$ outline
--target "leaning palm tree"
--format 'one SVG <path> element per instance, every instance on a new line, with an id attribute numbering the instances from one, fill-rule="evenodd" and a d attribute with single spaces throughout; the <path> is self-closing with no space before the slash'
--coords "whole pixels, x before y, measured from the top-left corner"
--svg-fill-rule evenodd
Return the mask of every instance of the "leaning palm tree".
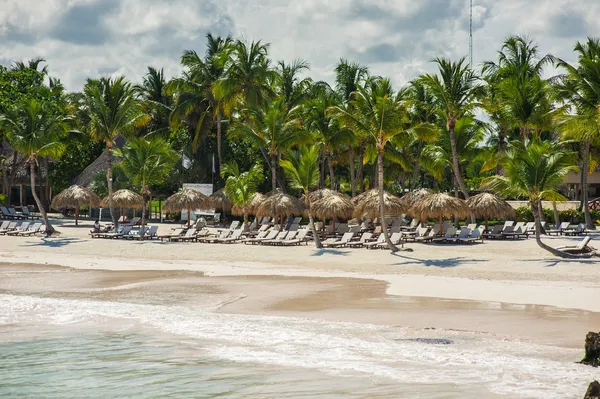
<path id="1" fill-rule="evenodd" d="M 311 147 L 304 146 L 296 151 L 290 151 L 286 153 L 286 159 L 279 162 L 284 171 L 287 179 L 291 187 L 302 191 L 305 201 L 307 209 L 307 213 L 309 220 L 309 228 L 311 229 L 316 248 L 320 249 L 322 246 L 314 224 L 313 215 L 311 207 L 310 193 L 314 187 L 318 186 L 319 180 L 319 169 L 318 165 L 319 151 L 318 147 L 313 146 Z"/>
<path id="2" fill-rule="evenodd" d="M 49 104 L 40 102 L 34 99 L 24 101 L 0 116 L 0 127 L 7 132 L 7 138 L 14 149 L 23 155 L 29 164 L 30 172 L 30 181 L 32 194 L 45 223 L 47 236 L 56 231 L 50 223 L 45 209 L 38 196 L 36 189 L 36 166 L 38 162 L 38 157 L 57 157 L 64 151 L 65 145 L 63 140 L 68 130 L 68 124 L 64 116 L 56 113 Z"/>
<path id="3" fill-rule="evenodd" d="M 140 192 L 144 199 L 144 206 L 142 207 L 141 234 L 142 240 L 144 236 L 146 217 L 146 206 L 150 192 L 149 185 L 153 183 L 161 182 L 168 174 L 172 169 L 179 156 L 172 150 L 167 142 L 158 138 L 154 138 L 149 140 L 145 138 L 136 138 L 131 140 L 125 145 L 123 149 L 117 149 L 113 152 L 122 159 L 121 166 L 135 184 L 140 187 Z"/>
<path id="4" fill-rule="evenodd" d="M 131 85 L 122 77 L 114 79 L 103 78 L 99 80 L 88 80 L 84 88 L 83 111 L 89 121 L 88 130 L 92 138 L 106 144 L 106 154 L 107 166 L 106 173 L 108 186 L 109 206 L 113 223 L 116 227 L 118 222 L 112 202 L 112 194 L 113 190 L 112 183 L 112 150 L 115 139 L 121 135 L 130 135 L 138 127 L 145 125 L 149 120 L 148 115 L 144 114 L 139 103 L 135 98 L 134 91 Z"/>
<path id="5" fill-rule="evenodd" d="M 463 57 L 456 63 L 443 58 L 437 58 L 433 61 L 438 65 L 439 75 L 425 74 L 418 79 L 430 89 L 436 98 L 438 111 L 442 119 L 446 121 L 446 127 L 449 137 L 452 160 L 452 170 L 459 187 L 466 199 L 470 197 L 463 177 L 460 168 L 459 155 L 457 149 L 455 130 L 456 124 L 458 120 L 472 111 L 476 105 L 476 99 L 482 92 L 482 88 L 477 84 L 478 79 L 476 75 L 469 67 Z"/>
<path id="6" fill-rule="evenodd" d="M 569 172 L 577 170 L 575 163 L 575 154 L 565 149 L 565 145 L 557 142 L 542 142 L 538 140 L 525 140 L 524 142 L 518 141 L 508 150 L 502 163 L 505 172 L 505 176 L 494 176 L 484 180 L 483 186 L 501 195 L 528 199 L 532 210 L 536 226 L 536 241 L 539 246 L 556 256 L 565 257 L 577 257 L 555 249 L 543 243 L 540 238 L 541 230 L 541 223 L 539 209 L 542 200 L 564 200 L 565 198 L 555 190 L 562 184 L 564 178 Z"/>
<path id="7" fill-rule="evenodd" d="M 351 101 L 352 106 L 349 110 L 337 106 L 331 109 L 332 114 L 340 119 L 344 125 L 357 134 L 369 137 L 377 152 L 377 169 L 380 211 L 380 216 L 383 226 L 386 226 L 385 217 L 383 156 L 385 147 L 388 142 L 397 135 L 406 131 L 406 120 L 407 112 L 399 96 L 393 92 L 390 80 L 383 78 L 371 79 L 365 88 L 360 87 Z M 390 240 L 388 232 L 384 227 L 383 232 L 389 249 L 394 252 L 400 251 Z"/>
<path id="8" fill-rule="evenodd" d="M 264 180 L 262 165 L 258 164 L 253 166 L 250 170 L 243 172 L 240 171 L 237 163 L 234 162 L 224 163 L 221 173 L 223 178 L 226 178 L 225 193 L 237 211 L 243 215 L 244 219 L 244 230 L 249 231 L 248 215 L 252 212 L 251 205 L 257 193 L 258 185 Z"/>
<path id="9" fill-rule="evenodd" d="M 563 60 L 559 59 L 557 65 L 566 72 L 555 78 L 558 98 L 565 103 L 565 108 L 558 118 L 560 130 L 569 138 L 575 139 L 581 142 L 582 146 L 581 164 L 582 182 L 582 201 L 585 217 L 586 227 L 590 229 L 595 228 L 590 214 L 588 196 L 588 180 L 590 152 L 590 145 L 600 143 L 600 40 L 589 38 L 586 43 L 577 43 L 574 49 L 578 56 L 578 65 L 574 66 Z"/>

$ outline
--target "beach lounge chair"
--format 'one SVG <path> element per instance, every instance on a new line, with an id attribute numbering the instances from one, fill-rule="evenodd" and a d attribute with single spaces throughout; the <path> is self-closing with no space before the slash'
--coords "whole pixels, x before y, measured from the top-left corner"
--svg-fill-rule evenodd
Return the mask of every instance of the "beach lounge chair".
<path id="1" fill-rule="evenodd" d="M 21 213 L 18 213 L 15 208 L 8 208 L 8 210 L 12 217 L 16 219 L 27 219 L 27 217 Z"/>
<path id="2" fill-rule="evenodd" d="M 157 236 L 158 226 L 147 226 L 146 229 L 144 236 L 144 239 L 153 240 L 151 239 L 157 238 Z M 136 235 L 138 236 L 131 237 L 132 239 L 136 239 L 140 240 L 142 238 L 141 235 L 141 231 Z M 130 238 L 129 236 L 126 236 L 126 238 Z"/>
<path id="3" fill-rule="evenodd" d="M 368 242 L 363 244 L 363 247 L 369 249 L 375 248 L 378 244 L 385 243 L 385 237 L 383 233 L 381 233 L 378 237 L 376 241 Z"/>
<path id="4" fill-rule="evenodd" d="M 9 232 L 15 230 L 18 226 L 18 222 L 14 221 L 11 221 L 6 228 L 2 229 L 0 229 L 0 235 L 5 235 Z"/>
<path id="5" fill-rule="evenodd" d="M 546 226 L 544 226 L 545 231 L 547 235 L 559 235 L 563 234 L 563 230 L 565 230 L 569 228 L 570 223 L 568 222 L 562 222 L 558 227 L 554 228 L 546 228 Z"/>
<path id="6" fill-rule="evenodd" d="M 20 232 L 22 232 L 27 231 L 29 227 L 31 224 L 32 223 L 28 221 L 24 221 L 15 229 L 6 233 L 8 235 L 16 235 Z"/>
<path id="7" fill-rule="evenodd" d="M 351 241 L 345 244 L 346 247 L 359 247 L 368 242 L 372 239 L 373 233 L 368 232 L 364 232 L 366 233 L 363 233 L 358 241 Z"/>
<path id="8" fill-rule="evenodd" d="M 269 233 L 268 231 L 264 230 L 264 231 L 259 231 L 255 238 L 245 238 L 240 241 L 244 243 L 245 243 L 250 240 L 257 239 L 262 239 L 266 237 Z"/>
<path id="9" fill-rule="evenodd" d="M 578 245 L 570 246 L 566 246 L 556 247 L 557 250 L 572 254 L 582 254 L 591 252 L 596 251 L 596 249 L 588 245 L 591 240 L 591 236 L 587 236 L 581 241 L 580 241 Z"/>
<path id="10" fill-rule="evenodd" d="M 10 213 L 6 207 L 0 207 L 0 210 L 2 214 L 3 218 L 8 219 L 14 219 L 13 215 Z"/>
<path id="11" fill-rule="evenodd" d="M 171 242 L 180 242 L 197 241 L 198 239 L 196 235 L 196 229 L 194 228 L 189 228 L 184 235 L 177 237 L 173 237 L 168 240 Z"/>
<path id="12" fill-rule="evenodd" d="M 535 234 L 535 222 L 527 222 L 524 229 L 523 228 L 524 233 L 528 235 Z"/>
<path id="13" fill-rule="evenodd" d="M 280 245 L 284 246 L 299 245 L 303 243 L 308 244 L 308 240 L 307 235 L 309 231 L 308 229 L 303 229 L 298 231 L 294 239 L 287 239 L 281 242 Z"/>
<path id="14" fill-rule="evenodd" d="M 339 240 L 331 242 L 326 243 L 322 243 L 324 247 L 337 247 L 344 246 L 349 242 L 350 242 L 354 235 L 354 233 L 348 232 L 343 235 Z"/>
<path id="15" fill-rule="evenodd" d="M 205 243 L 211 243 L 219 239 L 224 239 L 228 237 L 232 234 L 232 230 L 221 230 L 219 234 L 216 236 L 204 236 L 197 239 L 198 242 Z"/>
<path id="16" fill-rule="evenodd" d="M 261 241 L 260 244 L 263 245 L 276 245 L 280 242 L 284 240 L 288 233 L 288 231 L 280 231 L 282 232 L 278 232 L 278 233 L 274 239 Z"/>
<path id="17" fill-rule="evenodd" d="M 9 221 L 2 221 L 2 223 L 0 225 L 0 231 L 7 231 L 8 227 L 9 226 L 11 222 Z"/>
<path id="18" fill-rule="evenodd" d="M 434 238 L 433 241 L 435 243 L 442 243 L 449 242 L 449 240 L 451 240 L 455 237 L 457 233 L 457 229 L 454 227 L 450 226 L 446 231 L 446 233 L 441 237 Z"/>
<path id="19" fill-rule="evenodd" d="M 130 239 L 136 239 L 140 238 L 142 233 L 142 229 L 141 228 L 136 230 L 131 229 L 129 233 L 119 238 Z M 148 226 L 144 228 L 144 233 L 148 230 Z"/>
<path id="20" fill-rule="evenodd" d="M 23 206 L 25 207 L 22 207 L 22 215 L 25 216 L 25 217 L 33 220 L 34 219 L 40 219 L 40 215 L 36 215 L 30 212 L 29 208 L 27 206 Z"/>
<path id="21" fill-rule="evenodd" d="M 440 227 L 439 224 L 436 224 L 427 232 L 422 235 L 420 234 L 414 238 L 415 243 L 416 242 L 430 242 L 438 236 Z"/>
<path id="22" fill-rule="evenodd" d="M 279 241 L 273 240 L 273 242 L 271 242 L 271 245 L 285 245 L 285 243 L 290 242 L 296 239 L 298 232 L 296 231 L 288 231 L 288 232 L 284 239 L 283 239 Z"/>
<path id="23" fill-rule="evenodd" d="M 402 241 L 402 236 L 401 232 L 393 232 L 390 237 L 390 242 L 391 240 L 392 244 L 397 245 L 401 243 Z M 387 242 L 384 241 L 383 243 L 380 243 L 375 246 L 370 248 L 387 249 Z"/>
<path id="24" fill-rule="evenodd" d="M 477 241 L 479 241 L 483 242 L 482 229 L 478 228 L 472 231 L 471 230 L 470 236 L 466 238 L 460 238 L 457 242 L 464 243 L 473 243 Z"/>
<path id="25" fill-rule="evenodd" d="M 216 243 L 224 243 L 228 244 L 237 242 L 241 240 L 242 240 L 242 234 L 243 230 L 242 229 L 238 229 L 238 230 L 233 231 L 229 237 L 225 238 L 219 238 L 211 242 Z"/>
<path id="26" fill-rule="evenodd" d="M 139 217 L 133 217 L 129 222 L 121 224 L 124 226 L 132 226 L 132 227 L 137 225 L 141 223 L 141 218 Z"/>
<path id="27" fill-rule="evenodd" d="M 502 236 L 502 232 L 505 226 L 501 225 L 495 225 L 491 228 L 493 229 L 482 235 L 486 238 L 493 238 L 491 239 L 503 238 Z"/>
<path id="28" fill-rule="evenodd" d="M 562 231 L 563 234 L 569 236 L 581 235 L 585 234 L 585 229 L 586 225 L 582 223 L 575 226 L 570 226 Z"/>
<path id="29" fill-rule="evenodd" d="M 24 231 L 20 231 L 15 234 L 15 235 L 20 236 L 30 236 L 39 233 L 42 229 L 44 225 L 40 222 L 36 222 L 36 223 L 30 225 L 28 229 Z M 7 233 L 10 234 L 12 233 Z"/>
<path id="30" fill-rule="evenodd" d="M 170 234 L 169 234 L 158 236 L 156 237 L 162 241 L 166 239 L 171 239 L 169 238 L 181 236 L 184 234 L 185 229 L 181 228 L 177 228 Z"/>
<path id="31" fill-rule="evenodd" d="M 272 229 L 272 230 L 268 232 L 266 236 L 262 237 L 252 238 L 246 239 L 242 241 L 245 244 L 252 244 L 252 245 L 261 243 L 262 242 L 272 240 L 276 238 L 279 233 L 280 232 L 276 229 Z"/>
<path id="32" fill-rule="evenodd" d="M 521 231 L 525 232 L 526 229 L 525 228 L 526 223 L 524 222 L 518 222 L 514 225 L 514 229 L 515 231 L 520 228 L 521 230 Z"/>
<path id="33" fill-rule="evenodd" d="M 471 223 L 473 224 L 468 224 L 467 226 L 471 231 L 475 231 L 473 230 L 477 229 L 477 224 L 475 223 Z"/>
<path id="34" fill-rule="evenodd" d="M 120 238 L 124 235 L 125 235 L 129 234 L 133 226 L 129 226 L 125 225 L 126 226 L 119 226 L 115 232 L 107 232 L 109 233 L 94 232 L 89 234 L 94 238 L 102 238 L 111 239 Z"/>
<path id="35" fill-rule="evenodd" d="M 504 228 L 509 227 L 513 227 L 515 223 L 514 221 L 505 221 L 503 228 L 504 226 Z"/>
<path id="36" fill-rule="evenodd" d="M 458 243 L 460 243 L 462 239 L 463 240 L 468 238 L 471 236 L 472 230 L 468 227 L 462 227 L 456 236 L 447 238 L 445 242 Z"/>

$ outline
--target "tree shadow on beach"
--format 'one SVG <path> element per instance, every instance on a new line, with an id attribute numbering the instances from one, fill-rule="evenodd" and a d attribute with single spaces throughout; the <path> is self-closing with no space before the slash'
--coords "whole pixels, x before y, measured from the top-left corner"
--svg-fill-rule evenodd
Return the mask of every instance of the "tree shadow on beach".
<path id="1" fill-rule="evenodd" d="M 350 253 L 349 251 L 345 251 L 330 249 L 326 249 L 322 248 L 324 249 L 319 249 L 314 251 L 311 256 L 335 255 L 342 256 L 346 256 Z"/>
<path id="2" fill-rule="evenodd" d="M 472 259 L 468 259 L 464 257 L 458 257 L 442 259 L 420 259 L 404 255 L 401 253 L 393 253 L 393 256 L 395 256 L 405 260 L 405 261 L 398 263 L 394 264 L 394 266 L 411 265 L 421 265 L 427 267 L 448 268 L 452 268 L 460 266 L 469 263 L 475 263 L 484 262 L 484 260 Z"/>
<path id="3" fill-rule="evenodd" d="M 86 240 L 75 238 L 67 238 L 69 237 L 61 238 L 51 238 L 43 237 L 40 241 L 34 242 L 28 242 L 21 245 L 26 247 L 41 246 L 51 247 L 54 248 L 63 247 L 70 244 L 79 243 L 85 242 Z"/>
<path id="4" fill-rule="evenodd" d="M 569 264 L 596 264 L 600 266 L 600 258 L 595 258 L 567 259 L 557 258 L 559 259 L 548 258 L 543 259 L 525 259 L 521 261 L 526 262 L 530 262 L 541 263 L 546 264 L 542 267 L 550 268 L 558 266 L 560 263 Z"/>

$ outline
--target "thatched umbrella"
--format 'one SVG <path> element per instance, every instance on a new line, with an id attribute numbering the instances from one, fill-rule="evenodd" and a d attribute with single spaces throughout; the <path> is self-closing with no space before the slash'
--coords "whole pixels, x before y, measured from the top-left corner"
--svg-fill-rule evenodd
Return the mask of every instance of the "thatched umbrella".
<path id="1" fill-rule="evenodd" d="M 55 196 L 50 206 L 55 209 L 74 208 L 75 210 L 75 225 L 78 226 L 79 208 L 83 205 L 88 205 L 91 207 L 96 207 L 100 202 L 100 198 L 95 193 L 88 189 L 77 185 L 73 185 L 63 191 Z"/>
<path id="2" fill-rule="evenodd" d="M 441 228 L 444 217 L 452 217 L 450 216 L 465 217 L 471 214 L 468 205 L 464 200 L 451 196 L 445 193 L 434 193 L 425 197 L 420 201 L 416 203 L 410 208 L 409 213 L 416 217 L 418 217 L 422 220 L 431 217 L 439 218 Z M 442 234 L 442 230 L 440 227 L 440 235 Z"/>
<path id="3" fill-rule="evenodd" d="M 121 189 L 114 192 L 112 196 L 113 200 L 113 206 L 119 208 L 120 208 L 120 216 L 123 217 L 123 208 L 130 209 L 134 209 L 138 210 L 143 208 L 144 204 L 144 200 L 143 196 L 131 190 L 125 189 Z M 107 195 L 102 201 L 101 204 L 102 207 L 109 207 L 109 199 Z"/>
<path id="4" fill-rule="evenodd" d="M 351 200 L 356 206 L 352 216 L 358 219 L 366 217 L 367 218 L 374 219 L 380 215 L 380 207 L 379 194 L 377 189 L 372 189 L 355 197 Z M 387 192 L 384 192 L 384 215 L 399 216 L 406 213 L 409 207 L 399 198 Z"/>
<path id="5" fill-rule="evenodd" d="M 179 212 L 183 210 L 188 210 L 188 229 L 191 225 L 191 209 L 205 209 L 211 207 L 211 202 L 210 198 L 198 191 L 186 188 L 182 188 L 181 190 L 167 198 L 163 206 L 163 210 L 166 212 Z"/>
<path id="6" fill-rule="evenodd" d="M 302 215 L 306 208 L 303 202 L 300 200 L 287 194 L 285 194 L 276 191 L 267 197 L 258 207 L 255 212 L 257 217 L 262 217 L 266 216 L 279 217 L 281 221 L 282 227 L 283 225 L 285 217 L 293 215 Z"/>
<path id="7" fill-rule="evenodd" d="M 408 193 L 402 197 L 402 199 L 408 206 L 412 206 L 416 203 L 420 201 L 427 196 L 434 193 L 433 192 L 433 191 L 427 188 L 422 188 L 415 190 Z"/>
<path id="8" fill-rule="evenodd" d="M 351 200 L 346 196 L 337 192 L 333 192 L 328 195 L 311 203 L 310 205 L 312 213 L 322 220 L 329 218 L 337 218 L 348 219 L 351 217 L 355 207 Z"/>
<path id="9" fill-rule="evenodd" d="M 485 221 L 485 231 L 488 232 L 488 217 L 511 217 L 515 215 L 515 209 L 503 199 L 493 194 L 487 193 L 481 193 L 471 197 L 466 201 L 470 209 L 476 217 L 483 217 Z"/>
<path id="10" fill-rule="evenodd" d="M 221 188 L 209 196 L 210 200 L 211 198 L 212 207 L 218 210 L 225 212 L 231 211 L 232 207 L 232 204 L 225 192 L 224 188 Z"/>
<path id="11" fill-rule="evenodd" d="M 266 200 L 267 196 L 267 195 L 260 193 L 256 192 L 258 193 L 255 193 L 252 199 L 252 200 L 248 206 L 248 213 L 251 214 L 256 214 L 256 212 L 262 203 Z"/>
<path id="12" fill-rule="evenodd" d="M 325 188 L 313 191 L 308 194 L 308 200 L 312 203 L 332 195 L 343 196 L 349 198 L 348 196 L 340 192 Z"/>

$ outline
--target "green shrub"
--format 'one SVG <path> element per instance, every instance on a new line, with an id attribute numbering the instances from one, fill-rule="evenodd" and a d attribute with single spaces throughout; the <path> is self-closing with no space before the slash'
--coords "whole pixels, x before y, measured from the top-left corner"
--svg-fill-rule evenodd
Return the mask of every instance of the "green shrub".
<path id="1" fill-rule="evenodd" d="M 518 207 L 515 211 L 516 217 L 516 221 L 521 222 L 526 222 L 533 221 L 533 214 L 531 208 L 526 206 Z"/>
<path id="2" fill-rule="evenodd" d="M 4 205 L 8 205 L 6 203 L 6 196 L 4 194 L 0 194 L 0 204 Z"/>

